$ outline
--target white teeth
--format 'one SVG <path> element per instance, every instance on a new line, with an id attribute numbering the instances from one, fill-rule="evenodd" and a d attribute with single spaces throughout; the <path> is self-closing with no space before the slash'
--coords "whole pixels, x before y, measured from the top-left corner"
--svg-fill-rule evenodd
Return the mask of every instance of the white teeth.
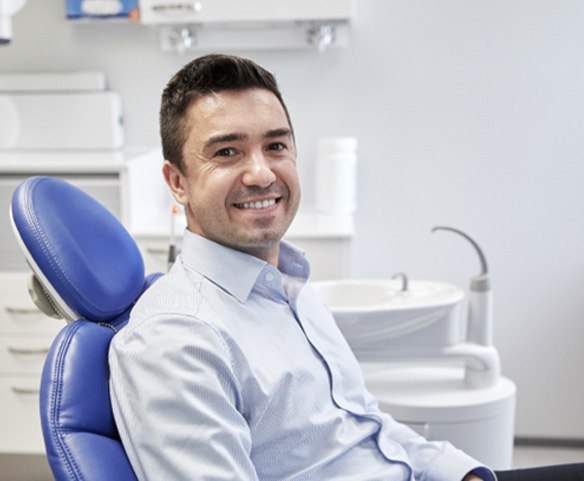
<path id="1" fill-rule="evenodd" d="M 249 209 L 262 209 L 275 205 L 276 202 L 275 199 L 270 199 L 272 200 L 267 200 L 251 202 L 246 202 L 238 205 L 242 207 L 242 208 Z"/>

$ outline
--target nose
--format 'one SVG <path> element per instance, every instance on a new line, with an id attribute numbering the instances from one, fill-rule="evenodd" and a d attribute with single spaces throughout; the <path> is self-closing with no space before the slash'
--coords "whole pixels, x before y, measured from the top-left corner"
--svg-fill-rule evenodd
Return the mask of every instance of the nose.
<path id="1" fill-rule="evenodd" d="M 268 159 L 261 153 L 255 153 L 249 157 L 248 161 L 245 166 L 245 170 L 242 179 L 243 184 L 248 187 L 254 186 L 262 188 L 269 187 L 276 180 L 276 176 Z"/>

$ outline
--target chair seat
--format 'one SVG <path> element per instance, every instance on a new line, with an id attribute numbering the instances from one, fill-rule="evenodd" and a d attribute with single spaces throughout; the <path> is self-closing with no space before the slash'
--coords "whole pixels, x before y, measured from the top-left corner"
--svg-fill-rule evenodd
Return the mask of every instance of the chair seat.
<path id="1" fill-rule="evenodd" d="M 99 324 L 84 320 L 78 320 L 65 326 L 55 339 L 45 362 L 41 380 L 41 419 L 48 461 L 57 480 L 90 480 L 134 481 L 136 478 L 120 441 L 109 401 L 109 369 L 107 357 L 110 342 L 115 332 L 112 326 Z"/>

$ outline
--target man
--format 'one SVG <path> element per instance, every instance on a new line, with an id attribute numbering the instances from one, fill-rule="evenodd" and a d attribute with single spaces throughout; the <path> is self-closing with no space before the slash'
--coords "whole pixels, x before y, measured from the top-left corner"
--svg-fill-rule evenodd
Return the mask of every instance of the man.
<path id="1" fill-rule="evenodd" d="M 301 252 L 281 240 L 299 207 L 300 189 L 296 166 L 296 145 L 289 115 L 272 74 L 247 59 L 211 54 L 189 63 L 172 78 L 163 93 L 160 118 L 164 157 L 163 174 L 176 200 L 185 207 L 187 223 L 181 254 L 171 271 L 146 292 L 134 309 L 128 325 L 114 339 L 110 352 L 112 405 L 122 439 L 138 479 L 143 480 L 402 480 L 496 480 L 494 472 L 447 443 L 430 443 L 380 410 L 365 387 L 359 366 L 326 308 L 307 284 L 309 267 Z"/>

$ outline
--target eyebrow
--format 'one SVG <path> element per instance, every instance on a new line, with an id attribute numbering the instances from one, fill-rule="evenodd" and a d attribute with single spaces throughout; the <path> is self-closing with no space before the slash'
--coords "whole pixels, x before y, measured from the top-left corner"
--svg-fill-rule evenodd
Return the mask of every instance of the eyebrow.
<path id="1" fill-rule="evenodd" d="M 288 137 L 292 137 L 292 133 L 291 129 L 287 128 L 279 128 L 281 129 L 276 129 L 268 131 L 264 136 L 264 138 Z"/>
<path id="2" fill-rule="evenodd" d="M 210 148 L 217 144 L 238 141 L 246 140 L 250 136 L 244 133 L 229 133 L 227 134 L 221 134 L 214 136 L 210 137 L 205 143 L 205 148 Z M 278 129 L 270 130 L 265 133 L 263 137 L 267 139 L 282 137 L 292 137 L 292 133 L 291 129 L 287 128 L 280 128 Z"/>
<path id="3" fill-rule="evenodd" d="M 223 134 L 217 135 L 210 137 L 205 143 L 203 147 L 208 148 L 212 147 L 217 144 L 229 142 L 245 140 L 248 136 L 242 133 L 231 133 L 229 134 Z"/>

